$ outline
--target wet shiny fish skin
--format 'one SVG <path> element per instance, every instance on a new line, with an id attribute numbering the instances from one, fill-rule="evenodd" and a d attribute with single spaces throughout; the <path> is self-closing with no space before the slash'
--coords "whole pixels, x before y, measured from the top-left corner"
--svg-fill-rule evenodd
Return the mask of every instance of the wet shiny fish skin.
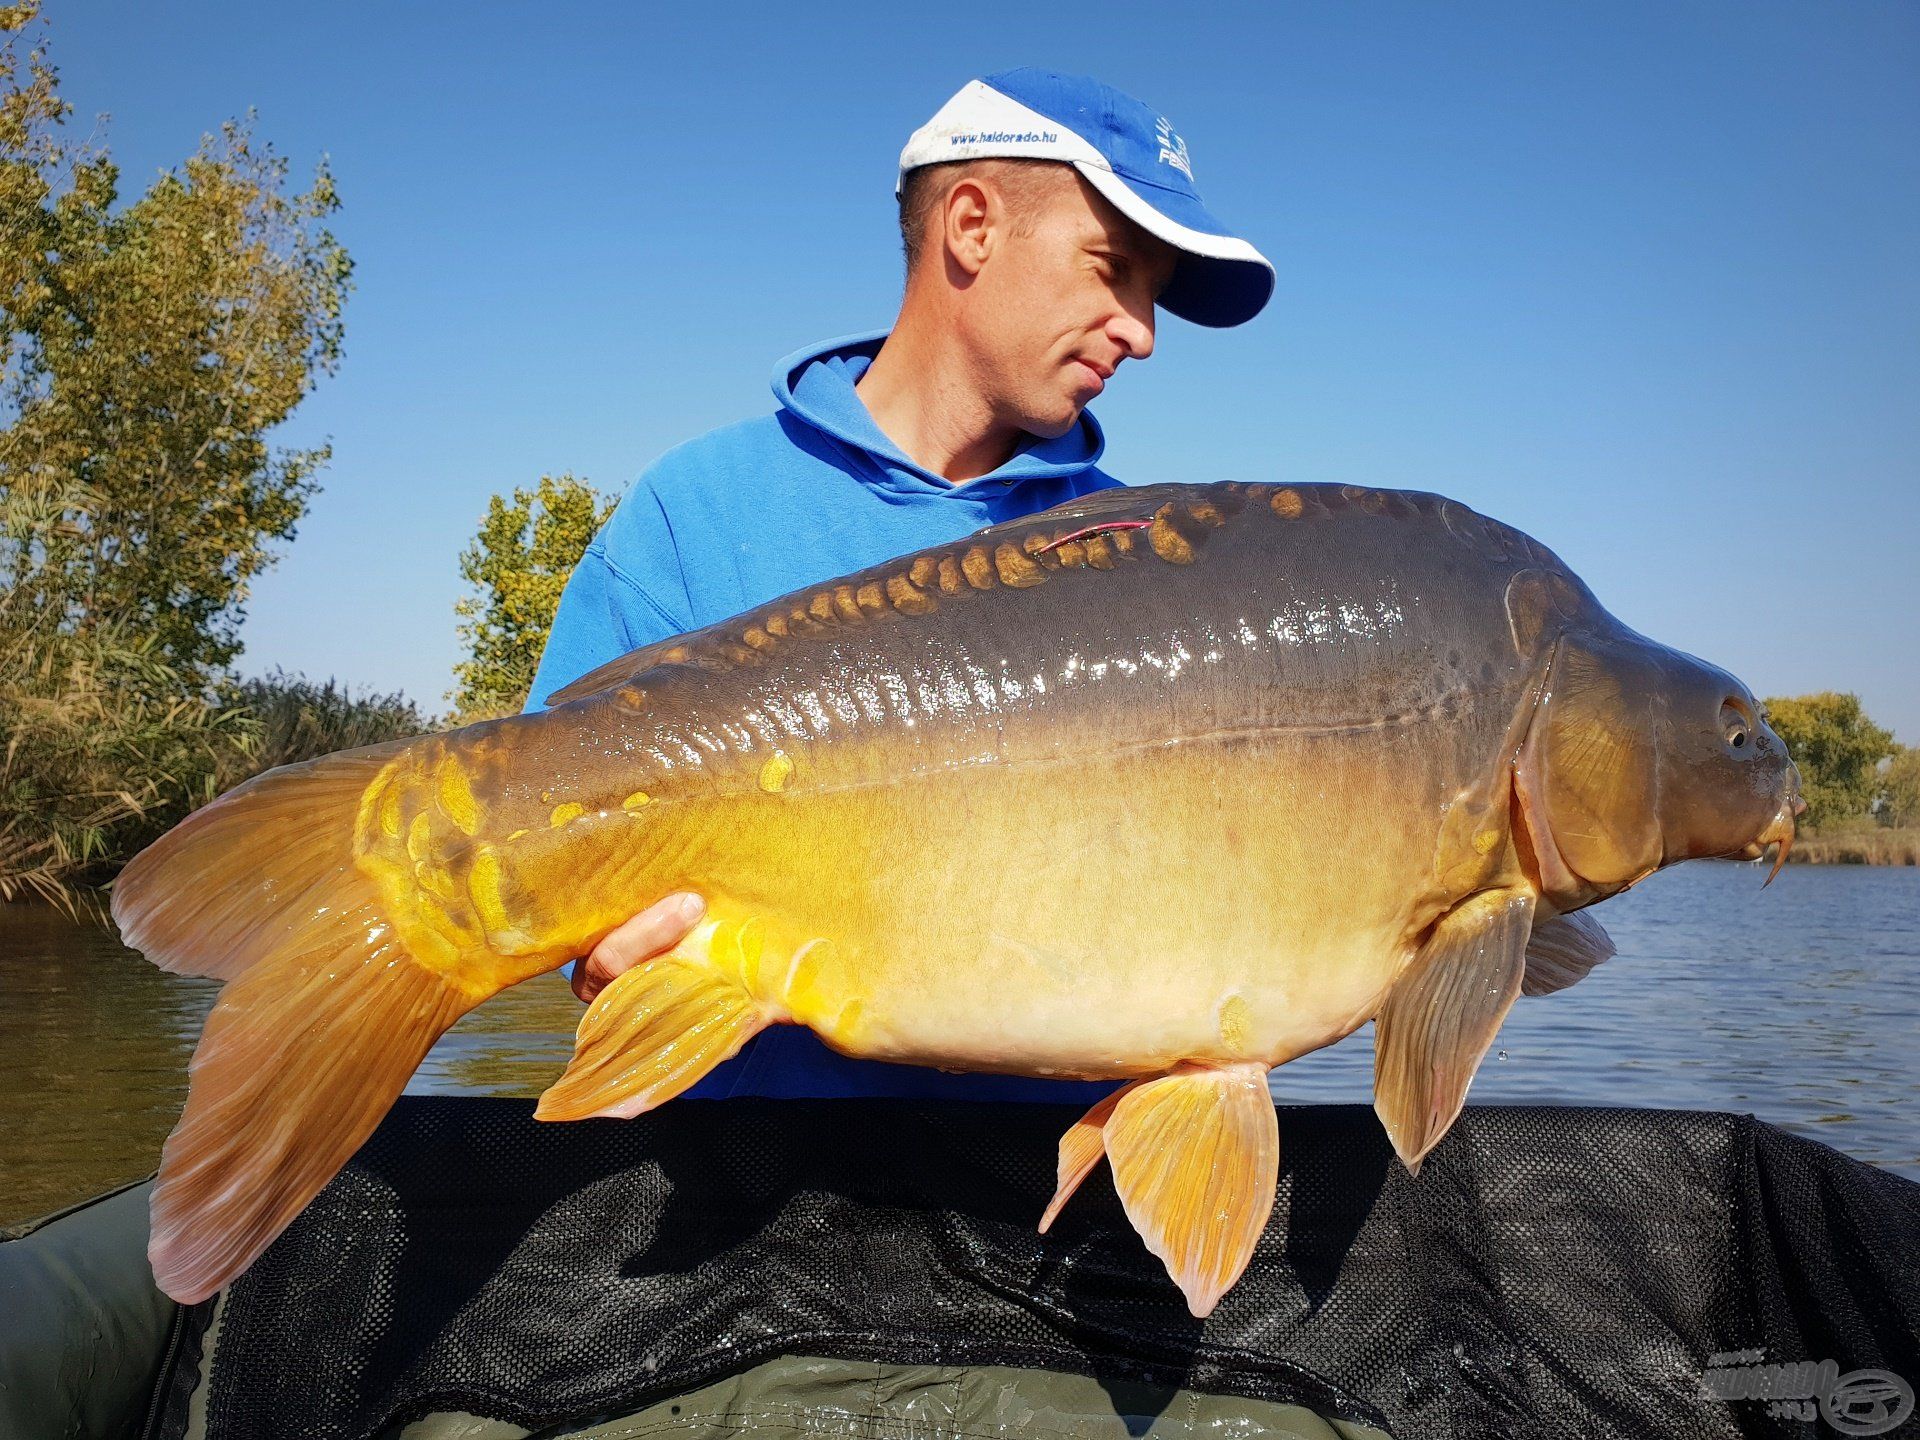
<path id="1" fill-rule="evenodd" d="M 1063 1143 L 1059 1205 L 1105 1152 L 1134 1222 L 1203 1315 L 1237 1275 L 1271 1203 L 1277 1154 L 1263 1071 L 1381 1020 L 1379 1110 L 1409 1167 L 1442 1137 L 1521 977 L 1529 927 L 1595 903 L 1667 862 L 1790 841 L 1798 792 L 1791 765 L 1749 692 L 1730 676 L 1626 630 L 1544 546 L 1443 497 L 1345 487 L 1223 484 L 1112 490 L 807 590 L 618 660 L 560 692 L 551 710 L 274 771 L 193 816 L 127 869 L 114 906 L 128 940 L 171 969 L 227 977 L 155 1195 L 155 1269 L 171 1295 L 192 1300 L 239 1272 L 370 1131 L 436 1035 L 475 1003 L 582 953 L 653 898 L 685 888 L 707 896 L 709 918 L 672 953 L 622 975 L 586 1012 L 573 1065 L 542 1101 L 543 1116 L 629 1115 L 665 1102 L 767 1023 L 803 1023 L 848 1054 L 964 1070 L 1115 1079 L 1146 1086 L 1091 1116 Z M 1562 941 L 1554 989 L 1605 957 L 1600 933 Z M 292 1023 L 312 1050 L 264 1067 Z M 255 1117 L 272 1116 L 280 1141 L 262 1150 Z M 330 1063 L 341 1045 L 362 1056 L 360 1069 Z"/>
<path id="2" fill-rule="evenodd" d="M 1118 530 L 1044 550 L 1063 524 L 1044 516 L 784 601 L 661 648 L 610 688 L 547 713 L 424 742 L 377 781 L 372 809 L 395 811 L 386 830 L 364 825 L 357 847 L 398 915 L 426 895 L 403 934 L 418 959 L 490 989 L 577 952 L 649 897 L 684 887 L 708 896 L 711 932 L 757 931 L 750 989 L 848 1053 L 961 1068 L 1098 1077 L 1159 1073 L 1181 1059 L 1284 1061 L 1363 1024 L 1427 923 L 1466 892 L 1519 874 L 1508 844 L 1442 855 L 1448 809 L 1485 788 L 1539 663 L 1512 643 L 1504 592 L 1517 570 L 1558 563 L 1529 541 L 1449 503 L 1353 490 L 1214 488 L 1197 493 L 1120 492 L 1077 511 L 1081 529 L 1107 508 L 1156 517 L 1148 530 Z"/>

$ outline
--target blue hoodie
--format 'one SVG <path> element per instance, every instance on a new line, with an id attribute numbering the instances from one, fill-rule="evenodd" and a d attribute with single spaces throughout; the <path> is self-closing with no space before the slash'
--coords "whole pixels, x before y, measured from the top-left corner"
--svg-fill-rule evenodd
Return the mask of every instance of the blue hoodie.
<path id="1" fill-rule="evenodd" d="M 627 492 L 568 580 L 531 691 L 529 709 L 581 674 L 644 644 L 727 618 L 780 595 L 1120 483 L 1096 467 L 1105 441 L 1090 413 L 1059 439 L 1034 439 L 989 475 L 957 485 L 915 464 L 879 429 L 853 388 L 886 338 L 884 332 L 828 342 L 783 359 L 773 377 L 779 411 L 712 432 L 665 453 Z M 825 1097 L 883 1095 L 1092 1103 L 1112 1089 L 1108 1084 L 965 1075 L 842 1057 L 800 1026 L 777 1026 L 685 1093 L 695 1096 Z M 636 911 L 659 897 L 635 895 Z"/>

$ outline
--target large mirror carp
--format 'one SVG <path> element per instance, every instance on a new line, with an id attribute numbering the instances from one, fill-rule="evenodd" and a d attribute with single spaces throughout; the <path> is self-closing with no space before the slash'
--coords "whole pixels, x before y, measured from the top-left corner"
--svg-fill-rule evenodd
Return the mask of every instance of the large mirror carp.
<path id="1" fill-rule="evenodd" d="M 1222 484 L 1114 489 L 781 598 L 723 623 L 636 651 L 565 688 L 549 711 L 326 757 L 263 774 L 197 812 L 135 859 L 115 885 L 113 911 L 126 940 L 168 970 L 224 979 L 154 1191 L 151 1257 L 160 1285 L 182 1302 L 202 1299 L 241 1273 L 368 1137 L 440 1033 L 488 997 L 581 955 L 650 899 L 684 888 L 708 897 L 708 917 L 680 947 L 612 982 L 584 1014 L 572 1063 L 539 1103 L 542 1117 L 631 1116 L 668 1101 L 770 1024 L 802 1023 L 845 1054 L 952 1069 L 1124 1081 L 1063 1138 L 1049 1222 L 1104 1155 L 1130 1218 L 1199 1314 L 1208 1313 L 1245 1266 L 1274 1201 L 1279 1148 L 1268 1070 L 1376 1021 L 1376 1111 L 1409 1169 L 1443 1137 L 1514 998 L 1570 985 L 1612 950 L 1584 909 L 1687 857 L 1785 855 L 1801 805 L 1795 768 L 1751 693 L 1732 676 L 1629 631 L 1542 545 L 1447 498 L 1346 487 Z"/>

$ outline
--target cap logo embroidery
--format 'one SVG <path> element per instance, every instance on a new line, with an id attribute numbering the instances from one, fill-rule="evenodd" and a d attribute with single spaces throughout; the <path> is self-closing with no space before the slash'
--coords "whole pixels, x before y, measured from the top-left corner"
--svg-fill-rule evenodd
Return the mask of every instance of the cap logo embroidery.
<path id="1" fill-rule="evenodd" d="M 1173 131 L 1170 122 L 1164 117 L 1159 117 L 1156 122 L 1156 137 L 1160 148 L 1158 159 L 1183 173 L 1190 183 L 1194 182 L 1187 146 L 1183 138 Z"/>
<path id="2" fill-rule="evenodd" d="M 973 131 L 954 134 L 949 137 L 950 144 L 955 146 L 978 144 L 1057 144 L 1059 139 L 1058 133 L 1053 131 Z"/>

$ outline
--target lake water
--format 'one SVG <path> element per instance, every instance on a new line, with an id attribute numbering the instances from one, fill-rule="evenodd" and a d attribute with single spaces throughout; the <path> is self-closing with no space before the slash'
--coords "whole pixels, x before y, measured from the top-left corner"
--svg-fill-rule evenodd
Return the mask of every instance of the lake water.
<path id="1" fill-rule="evenodd" d="M 1743 1111 L 1920 1180 L 1920 870 L 1794 867 L 1763 892 L 1757 867 L 1698 863 L 1660 874 L 1598 910 L 1622 952 L 1569 991 L 1518 1002 L 1472 1088 L 1474 1102 L 1602 1104 Z M 0 906 L 0 1224 L 38 1214 L 149 1172 L 184 1099 L 186 1061 L 216 986 L 159 972 L 98 928 L 76 926 L 45 910 Z M 433 1051 L 411 1087 L 416 1092 L 535 1096 L 565 1065 L 580 1007 L 553 976 L 510 990 L 472 1014 Z M 1370 1094 L 1371 1039 L 1364 1033 L 1276 1072 L 1274 1093 L 1287 1102 L 1366 1101 Z"/>

